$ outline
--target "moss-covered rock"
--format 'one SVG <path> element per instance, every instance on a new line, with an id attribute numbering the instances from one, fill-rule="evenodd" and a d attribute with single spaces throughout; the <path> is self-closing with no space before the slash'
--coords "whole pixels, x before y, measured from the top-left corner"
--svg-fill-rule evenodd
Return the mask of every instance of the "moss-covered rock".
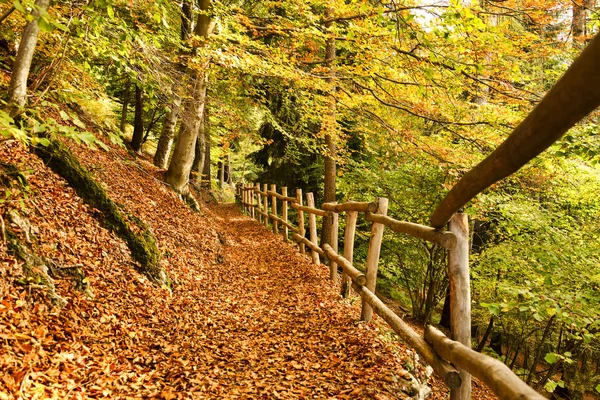
<path id="1" fill-rule="evenodd" d="M 120 205 L 111 200 L 102 185 L 92 177 L 88 171 L 62 142 L 54 138 L 48 138 L 51 143 L 47 146 L 38 146 L 34 148 L 36 153 L 53 171 L 62 176 L 84 201 L 100 211 L 104 218 L 103 223 L 126 242 L 134 259 L 140 264 L 140 272 L 144 273 L 150 280 L 161 286 L 170 284 L 166 273 L 160 264 L 160 254 L 155 237 L 145 222 L 131 214 Z"/>

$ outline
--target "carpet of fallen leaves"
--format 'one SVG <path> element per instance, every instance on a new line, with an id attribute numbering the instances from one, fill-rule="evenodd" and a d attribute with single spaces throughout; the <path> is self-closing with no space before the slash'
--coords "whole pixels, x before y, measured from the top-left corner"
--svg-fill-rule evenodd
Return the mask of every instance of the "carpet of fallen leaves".
<path id="1" fill-rule="evenodd" d="M 406 398 L 407 368 L 424 381 L 423 369 L 415 366 L 411 352 L 396 342 L 378 319 L 369 324 L 358 322 L 358 306 L 340 299 L 325 267 L 318 267 L 251 218 L 242 216 L 234 204 L 202 205 L 202 213 L 194 213 L 161 182 L 162 173 L 147 162 L 117 147 L 108 152 L 69 145 L 85 166 L 106 186 L 112 198 L 148 223 L 158 239 L 164 265 L 173 283 L 172 291 L 155 286 L 137 271 L 124 242 L 102 226 L 98 211 L 84 204 L 68 185 L 17 142 L 0 143 L 0 161 L 17 165 L 28 177 L 31 193 L 21 201 L 15 190 L 0 208 L 0 216 L 14 207 L 36 227 L 32 246 L 38 253 L 65 266 L 82 265 L 90 283 L 93 299 L 74 289 L 70 280 L 56 280 L 57 292 L 69 302 L 61 311 L 48 304 L 43 286 L 22 284 L 21 261 L 8 254 L 5 241 L 0 246 L 0 399 L 155 398 L 252 398 L 387 399 Z M 447 392 L 435 378 L 429 378 L 433 398 L 447 398 Z"/>

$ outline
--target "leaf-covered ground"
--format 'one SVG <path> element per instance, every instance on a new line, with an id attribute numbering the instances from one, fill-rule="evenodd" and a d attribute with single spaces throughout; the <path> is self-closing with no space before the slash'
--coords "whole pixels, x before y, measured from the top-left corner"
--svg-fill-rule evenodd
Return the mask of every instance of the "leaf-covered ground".
<path id="1" fill-rule="evenodd" d="M 46 299 L 44 286 L 23 280 L 20 261 L 8 253 L 4 237 L 0 249 L 0 400 L 16 398 L 162 398 L 167 399 L 190 398 L 362 398 L 385 399 L 406 398 L 411 386 L 405 368 L 412 370 L 415 364 L 410 352 L 392 339 L 382 323 L 359 324 L 357 305 L 340 300 L 324 266 L 319 268 L 257 222 L 242 215 L 233 204 L 203 205 L 201 214 L 191 212 L 161 181 L 161 172 L 119 148 L 106 152 L 71 146 L 80 159 L 107 188 L 112 198 L 148 223 L 158 239 L 165 267 L 173 281 L 173 292 L 153 285 L 137 272 L 126 245 L 98 222 L 98 211 L 86 206 L 64 182 L 17 142 L 0 143 L 0 161 L 16 165 L 27 177 L 31 193 L 24 199 L 14 179 L 5 175 L 0 216 L 15 208 L 33 224 L 31 245 L 39 254 L 64 266 L 82 265 L 94 295 L 93 299 L 74 289 L 70 279 L 57 280 L 57 292 L 69 302 L 63 310 L 54 309 Z M 436 381 L 430 380 L 435 398 L 448 396 Z M 20 229 L 4 217 L 3 224 L 17 233 Z M 424 380 L 422 368 L 412 372 Z"/>

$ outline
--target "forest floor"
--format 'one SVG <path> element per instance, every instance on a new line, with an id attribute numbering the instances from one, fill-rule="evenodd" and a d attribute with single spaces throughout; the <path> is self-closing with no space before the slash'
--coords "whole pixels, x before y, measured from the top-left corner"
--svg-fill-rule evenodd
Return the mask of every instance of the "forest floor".
<path id="1" fill-rule="evenodd" d="M 0 142 L 0 161 L 17 166 L 27 177 L 29 192 L 26 196 L 6 176 L 0 215 L 3 223 L 25 241 L 25 233 L 7 220 L 6 214 L 13 208 L 30 221 L 31 249 L 62 266 L 80 266 L 86 275 L 93 297 L 75 289 L 69 279 L 56 280 L 57 293 L 68 302 L 62 310 L 50 305 L 43 285 L 24 281 L 20 260 L 8 251 L 5 235 L 0 240 L 0 399 L 155 398 L 169 399 L 192 398 L 252 398 L 387 399 L 406 398 L 412 382 L 406 370 L 432 387 L 432 398 L 448 398 L 448 393 L 435 377 L 428 378 L 410 350 L 396 340 L 378 317 L 372 323 L 360 323 L 358 303 L 339 299 L 337 287 L 329 280 L 327 268 L 317 266 L 251 218 L 243 216 L 235 205 L 201 203 L 201 213 L 194 213 L 161 182 L 162 174 L 150 163 L 114 146 L 109 152 L 68 144 L 81 161 L 107 189 L 111 198 L 145 221 L 156 235 L 163 258 L 163 264 L 173 282 L 172 290 L 157 287 L 137 271 L 126 244 L 103 226 L 98 211 L 86 205 L 65 182 L 18 142 Z M 474 384 L 474 399 L 491 398 L 489 392 Z"/>

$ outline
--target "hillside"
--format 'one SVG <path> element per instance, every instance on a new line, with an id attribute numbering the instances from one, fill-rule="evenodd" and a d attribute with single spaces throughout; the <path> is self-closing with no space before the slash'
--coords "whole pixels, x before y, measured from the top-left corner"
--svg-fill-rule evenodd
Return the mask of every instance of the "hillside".
<path id="1" fill-rule="evenodd" d="M 107 152 L 69 145 L 93 174 L 107 187 L 111 197 L 147 222 L 157 237 L 164 264 L 172 281 L 172 289 L 157 287 L 137 271 L 125 243 L 104 228 L 98 213 L 87 205 L 64 182 L 18 142 L 2 142 L 0 160 L 17 167 L 27 178 L 29 192 L 25 197 L 16 193 L 0 207 L 6 225 L 25 241 L 25 234 L 6 216 L 13 209 L 30 221 L 31 249 L 63 268 L 79 266 L 87 278 L 88 294 L 75 289 L 71 278 L 56 279 L 56 293 L 67 301 L 61 310 L 48 302 L 47 288 L 37 282 L 26 282 L 21 267 L 22 261 L 7 249 L 6 237 L 1 248 L 2 266 L 0 313 L 0 370 L 7 372 L 0 382 L 0 398 L 7 398 L 328 398 L 403 398 L 414 389 L 405 368 L 414 365 L 410 352 L 390 341 L 381 324 L 359 324 L 357 308 L 340 300 L 324 269 L 319 269 L 256 222 L 241 215 L 234 204 L 202 204 L 201 213 L 194 213 L 160 182 L 162 172 L 116 147 Z M 6 186 L 18 186 L 5 171 L 2 177 Z M 421 366 L 412 373 L 423 378 Z"/>

